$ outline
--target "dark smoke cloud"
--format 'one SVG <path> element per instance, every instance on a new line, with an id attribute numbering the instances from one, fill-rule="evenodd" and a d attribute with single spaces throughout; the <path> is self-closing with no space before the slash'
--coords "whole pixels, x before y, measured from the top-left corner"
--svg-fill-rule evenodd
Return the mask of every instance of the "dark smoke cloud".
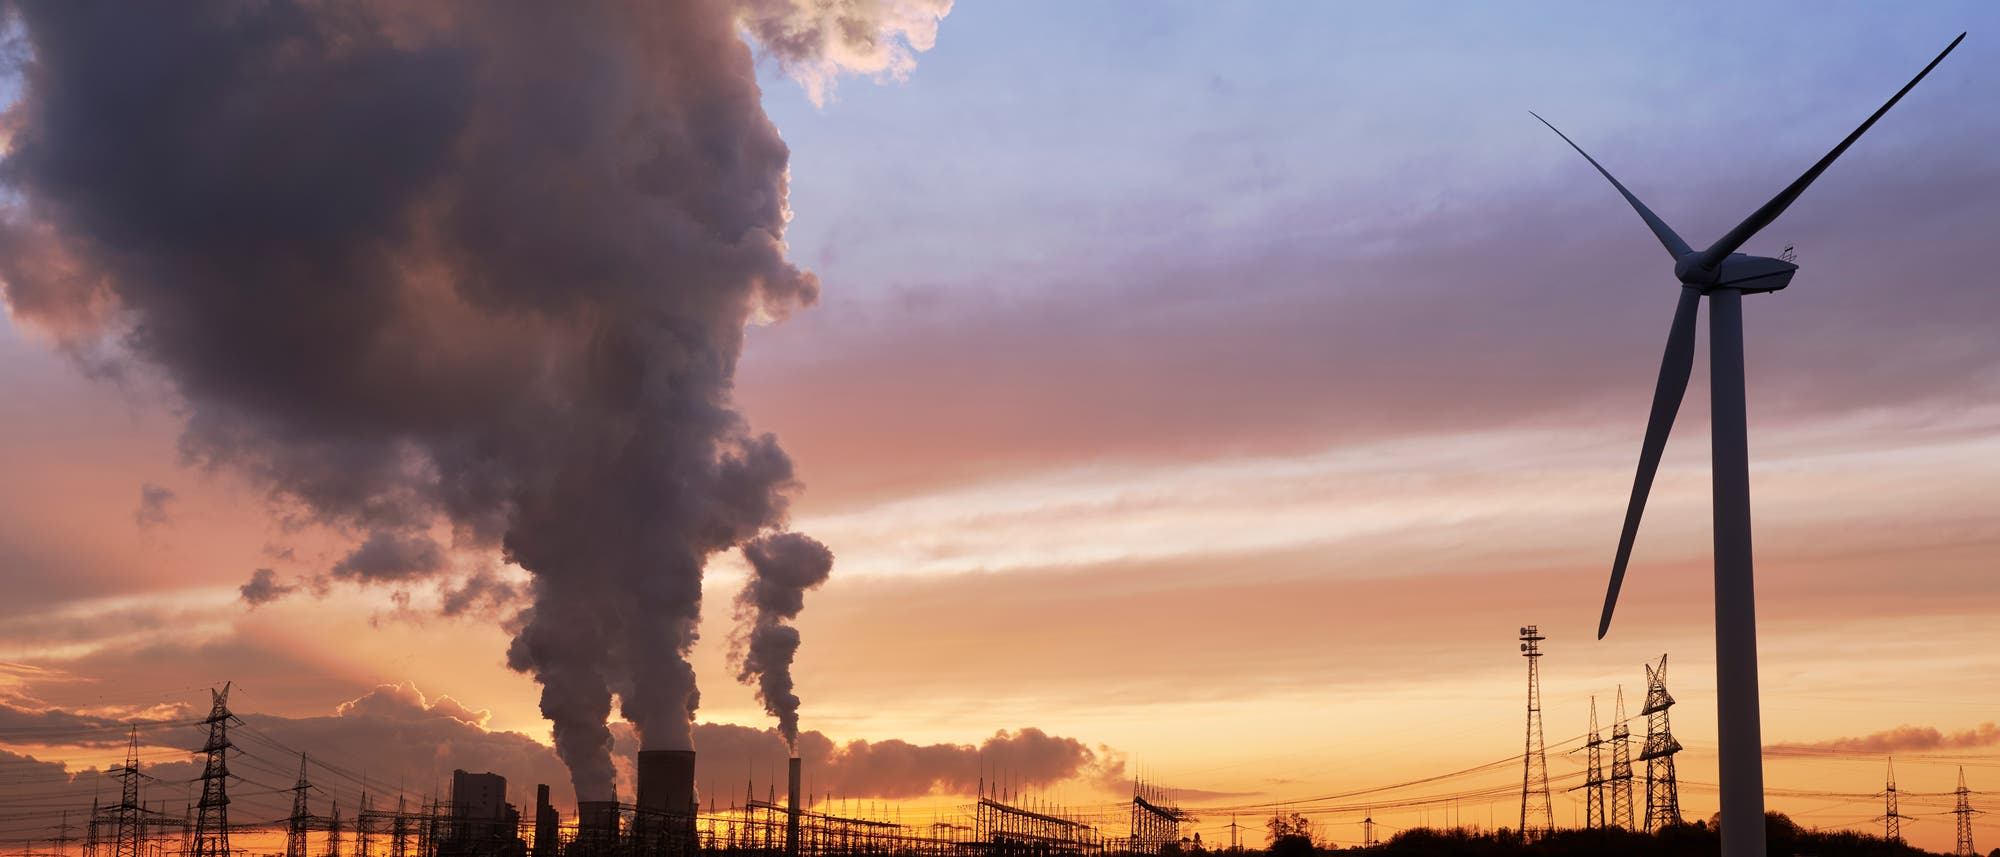
<path id="1" fill-rule="evenodd" d="M 377 530 L 332 568 L 332 575 L 339 579 L 372 582 L 387 582 L 402 581 L 430 576 L 445 567 L 444 549 L 429 537 L 418 534 L 403 534 L 385 530 Z"/>
<path id="2" fill-rule="evenodd" d="M 148 483 L 141 486 L 139 503 L 134 513 L 134 520 L 142 529 L 171 523 L 172 518 L 168 508 L 169 503 L 176 497 L 175 492 L 165 487 Z"/>
<path id="3" fill-rule="evenodd" d="M 785 532 L 760 537 L 744 545 L 742 551 L 752 571 L 735 604 L 740 625 L 732 641 L 731 657 L 738 665 L 738 681 L 757 686 L 757 696 L 767 712 L 778 720 L 778 729 L 788 747 L 796 749 L 800 700 L 795 692 L 791 668 L 801 641 L 798 629 L 786 624 L 802 611 L 805 592 L 816 588 L 828 580 L 834 557 L 826 545 L 802 534 Z"/>
<path id="4" fill-rule="evenodd" d="M 504 579 L 492 568 L 484 568 L 466 578 L 456 586 L 446 585 L 441 594 L 440 612 L 447 616 L 456 616 L 488 609 L 501 609 L 513 604 L 522 594 L 519 588 L 513 583 Z"/>
<path id="5" fill-rule="evenodd" d="M 773 437 L 751 431 L 733 405 L 733 379 L 746 325 L 814 302 L 819 283 L 785 258 L 787 148 L 763 112 L 738 9 L 728 3 L 426 4 L 213 1 L 168 5 L 8 4 L 20 33 L 21 95 L 4 119 L 12 140 L 0 176 L 13 201 L 0 225 L 0 276 L 13 314 L 53 332 L 72 354 L 109 353 L 159 368 L 188 404 L 182 450 L 194 465 L 234 468 L 268 484 L 276 504 L 294 519 L 368 537 L 331 572 L 361 582 L 445 574 L 445 549 L 426 534 L 448 532 L 453 551 L 498 552 L 533 575 L 507 663 L 542 684 L 541 706 L 581 797 L 613 797 L 608 721 L 614 696 L 649 748 L 688 748 L 698 696 L 690 666 L 706 558 L 784 522 L 793 466 Z"/>
<path id="6" fill-rule="evenodd" d="M 1860 737 L 1847 737 L 1819 742 L 1776 745 L 1775 749 L 1867 753 L 1880 753 L 1977 748 L 2000 745 L 2000 724 L 1988 722 L 1969 729 L 1953 732 L 1943 732 L 1933 727 L 1905 725 Z"/>
<path id="7" fill-rule="evenodd" d="M 274 570 L 269 568 L 259 568 L 254 571 L 249 582 L 239 588 L 241 599 L 254 608 L 280 599 L 298 589 L 298 584 L 282 584 L 278 582 Z"/>
<path id="8" fill-rule="evenodd" d="M 999 731 L 977 744 L 917 744 L 901 740 L 838 742 L 813 729 L 801 732 L 796 742 L 809 790 L 821 797 L 832 795 L 860 798 L 905 799 L 932 794 L 972 794 L 977 790 L 983 772 L 989 786 L 1000 780 L 1024 790 L 1044 789 L 1062 783 L 1078 781 L 1115 791 L 1127 787 L 1124 755 L 1103 745 L 1092 746 L 1074 738 L 1052 735 L 1033 727 Z M 696 762 L 699 786 L 704 802 L 718 796 L 723 806 L 745 794 L 746 777 L 755 782 L 760 799 L 773 784 L 782 790 L 789 747 L 777 729 L 760 729 L 730 724 L 703 723 L 695 728 L 701 750 Z"/>

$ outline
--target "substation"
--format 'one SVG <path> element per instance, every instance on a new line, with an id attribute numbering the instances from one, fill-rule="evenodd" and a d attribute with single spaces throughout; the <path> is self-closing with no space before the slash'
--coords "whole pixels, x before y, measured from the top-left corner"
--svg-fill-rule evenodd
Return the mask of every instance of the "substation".
<path id="1" fill-rule="evenodd" d="M 570 818 L 551 805 L 549 785 L 536 784 L 531 808 L 511 804 L 504 775 L 454 770 L 449 795 L 377 806 L 364 794 L 350 815 L 314 795 L 322 790 L 311 781 L 309 756 L 301 753 L 290 815 L 282 820 L 248 821 L 230 818 L 232 735 L 241 722 L 227 709 L 227 687 L 213 693 L 213 710 L 199 724 L 207 729 L 200 799 L 176 817 L 144 798 L 136 728 L 125 764 L 107 771 L 121 783 L 119 803 L 95 805 L 77 825 L 64 816 L 58 835 L 43 841 L 52 854 L 68 854 L 79 843 L 84 857 L 237 857 L 276 849 L 242 847 L 252 837 L 261 844 L 282 836 L 284 857 L 689 857 L 697 854 L 772 857 L 864 855 L 1056 857 L 1152 853 L 1180 840 L 1180 823 L 1193 818 L 1169 803 L 1158 789 L 1134 783 L 1132 836 L 1114 839 L 1078 817 L 982 784 L 968 819 L 915 824 L 843 815 L 807 806 L 801 796 L 802 760 L 789 759 L 786 794 L 757 799 L 753 789 L 722 807 L 713 795 L 704 807 L 696 790 L 695 751 L 643 750 L 636 757 L 636 789 L 631 801 L 581 801 Z"/>
<path id="2" fill-rule="evenodd" d="M 570 816 L 553 807 L 547 783 L 511 792 L 503 774 L 454 771 L 448 786 L 420 799 L 371 797 L 365 776 L 280 743 L 243 724 L 228 708 L 228 686 L 213 692 L 213 708 L 194 724 L 204 730 L 201 772 L 183 807 L 147 799 L 148 784 L 163 785 L 143 771 L 136 725 L 123 763 L 104 771 L 114 790 L 85 811 L 0 807 L 0 819 L 46 823 L 47 834 L 8 851 L 25 857 L 404 857 L 859 857 L 1096 857 L 1242 851 L 1260 846 L 1263 818 L 1308 817 L 1318 825 L 1312 838 L 1326 847 L 1374 847 L 1399 828 L 1377 820 L 1384 811 L 1418 812 L 1422 829 L 1497 831 L 1535 840 L 1565 827 L 1655 832 L 1695 822 L 1682 814 L 1683 789 L 1714 790 L 1711 784 L 1685 782 L 1674 767 L 1682 746 L 1671 731 L 1665 657 L 1645 665 L 1646 691 L 1638 713 L 1628 718 L 1622 689 L 1617 693 L 1609 730 L 1601 728 L 1596 698 L 1590 700 L 1588 733 L 1553 742 L 1543 740 L 1540 658 L 1546 637 L 1533 625 L 1519 628 L 1519 648 L 1527 667 L 1526 740 L 1519 755 L 1407 783 L 1290 801 L 1201 807 L 1214 829 L 1226 817 L 1229 838 L 1204 844 L 1192 828 L 1200 819 L 1166 788 L 1135 778 L 1129 802 L 1066 809 L 981 778 L 975 799 L 907 824 L 895 805 L 858 808 L 802 795 L 805 763 L 789 759 L 782 796 L 774 782 L 726 796 L 697 794 L 695 751 L 655 750 L 637 753 L 632 801 L 582 801 Z M 1880 807 L 1882 815 L 1838 822 L 1835 828 L 1880 827 L 1882 838 L 1901 842 L 1903 823 L 1943 816 L 1955 827 L 1954 855 L 1978 855 L 1973 839 L 1974 799 L 1990 793 L 1969 789 L 1961 767 L 1954 791 L 1920 792 L 1897 788 L 1892 762 L 1882 793 L 1773 790 L 1784 797 Z M 268 775 L 273 757 L 297 760 L 298 780 L 288 788 L 231 770 L 248 760 Z M 1876 759 L 1878 754 L 1773 746 L 1769 758 Z M 1550 801 L 1560 793 L 1580 809 L 1574 824 L 1560 825 Z M 1551 751 L 1568 755 L 1582 770 L 1551 777 L 1547 762 Z M 1460 805 L 1482 803 L 1488 823 L 1468 822 Z M 271 799 L 289 793 L 290 814 L 272 819 Z M 1520 776 L 1512 784 L 1480 782 L 1510 769 Z M 231 817 L 231 783 L 249 796 Z M 344 813 L 333 792 L 360 797 Z M 1916 757 L 1931 762 L 1993 757 Z"/>

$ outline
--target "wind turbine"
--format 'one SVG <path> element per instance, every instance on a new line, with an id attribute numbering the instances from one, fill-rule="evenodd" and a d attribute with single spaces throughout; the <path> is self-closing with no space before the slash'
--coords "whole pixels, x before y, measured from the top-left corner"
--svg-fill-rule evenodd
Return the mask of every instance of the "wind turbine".
<path id="1" fill-rule="evenodd" d="M 1624 197 L 1674 259 L 1674 274 L 1681 286 L 1598 631 L 1600 640 L 1607 632 L 1641 516 L 1666 441 L 1691 374 L 1697 313 L 1702 296 L 1710 299 L 1713 510 L 1722 845 L 1724 857 L 1760 857 L 1765 854 L 1761 752 L 1741 310 L 1741 296 L 1785 289 L 1798 267 L 1787 259 L 1752 256 L 1735 251 L 1784 212 L 1836 159 L 1948 55 L 1965 36 L 1961 32 L 1932 62 L 1814 166 L 1708 248 L 1697 252 L 1597 162 L 1551 124 L 1537 116 L 1590 162 Z"/>

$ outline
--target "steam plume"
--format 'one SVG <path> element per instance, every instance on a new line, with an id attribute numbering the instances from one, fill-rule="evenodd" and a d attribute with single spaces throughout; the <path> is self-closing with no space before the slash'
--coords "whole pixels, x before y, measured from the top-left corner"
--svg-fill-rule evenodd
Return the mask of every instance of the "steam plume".
<path id="1" fill-rule="evenodd" d="M 733 4 L 728 2 L 428 3 L 281 0 L 108 6 L 0 1 L 18 37 L 3 55 L 20 75 L 20 94 L 0 125 L 8 140 L 0 170 L 0 275 L 13 316 L 42 327 L 91 369 L 151 364 L 186 401 L 182 450 L 195 465 L 233 468 L 267 485 L 280 514 L 354 536 L 359 544 L 330 574 L 359 586 L 462 577 L 447 611 L 510 596 L 486 570 L 496 550 L 532 575 L 507 662 L 541 683 L 541 705 L 580 800 L 614 798 L 608 720 L 615 695 L 647 748 L 688 749 L 698 696 L 690 665 L 706 558 L 784 523 L 794 470 L 773 436 L 750 430 L 731 400 L 745 324 L 813 303 L 819 283 L 786 259 L 787 148 L 762 110 L 751 52 L 738 33 L 804 34 L 773 50 L 789 68 L 837 71 L 879 55 L 813 29 L 830 8 L 847 35 L 895 31 L 894 3 Z M 243 587 L 251 604 L 285 594 L 268 572 Z M 902 74 L 910 53 L 903 48 L 877 70 Z"/>
<path id="2" fill-rule="evenodd" d="M 740 627 L 732 642 L 732 655 L 739 665 L 737 679 L 745 684 L 756 682 L 759 700 L 778 721 L 779 731 L 789 751 L 797 753 L 799 697 L 795 694 L 791 668 L 801 641 L 798 630 L 786 623 L 802 612 L 804 593 L 825 583 L 830 573 L 834 556 L 825 545 L 803 534 L 786 532 L 762 536 L 744 545 L 743 550 L 752 572 L 736 602 Z"/>
<path id="3" fill-rule="evenodd" d="M 739 17 L 744 28 L 803 87 L 812 103 L 823 107 L 831 96 L 835 79 L 841 72 L 855 72 L 901 81 L 915 68 L 915 53 L 928 50 L 935 44 L 939 22 L 952 10 L 952 0 L 741 0 Z"/>

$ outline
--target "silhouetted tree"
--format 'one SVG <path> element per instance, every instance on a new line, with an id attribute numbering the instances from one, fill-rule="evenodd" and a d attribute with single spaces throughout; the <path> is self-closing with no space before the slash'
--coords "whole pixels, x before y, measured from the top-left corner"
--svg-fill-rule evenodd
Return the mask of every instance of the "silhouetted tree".
<path id="1" fill-rule="evenodd" d="M 1267 823 L 1269 843 L 1268 854 L 1272 857 L 1312 857 L 1316 851 L 1312 838 L 1312 822 L 1302 814 L 1293 813 L 1289 815 L 1277 814 Z"/>

